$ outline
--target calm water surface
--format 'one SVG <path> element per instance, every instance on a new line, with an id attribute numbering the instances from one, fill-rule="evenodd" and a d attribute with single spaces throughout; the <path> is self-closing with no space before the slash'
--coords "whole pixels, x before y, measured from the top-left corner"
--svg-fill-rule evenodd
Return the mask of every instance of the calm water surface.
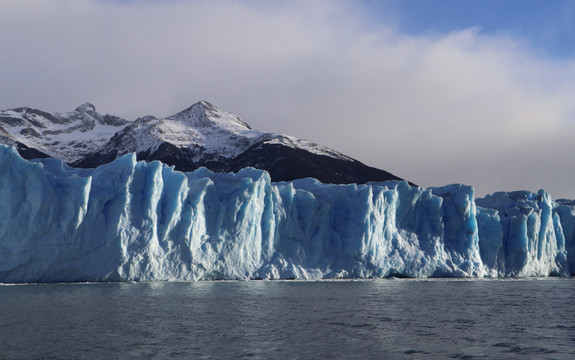
<path id="1" fill-rule="evenodd" d="M 402 280 L 291 282 L 276 281 L 170 283 L 54 284 L 0 286 L 0 359 L 447 359 L 575 359 L 575 279 L 556 279 L 447 281 Z"/>

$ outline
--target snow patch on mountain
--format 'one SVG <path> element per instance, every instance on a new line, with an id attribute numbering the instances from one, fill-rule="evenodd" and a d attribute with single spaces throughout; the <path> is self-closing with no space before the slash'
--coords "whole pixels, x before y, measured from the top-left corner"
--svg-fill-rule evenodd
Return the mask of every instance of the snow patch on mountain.
<path id="1" fill-rule="evenodd" d="M 94 105 L 85 103 L 71 112 L 51 114 L 35 109 L 25 107 L 7 110 L 0 110 L 0 135 L 4 135 L 7 144 L 18 142 L 41 151 L 53 157 L 61 159 L 69 164 L 100 148 L 107 143 L 114 134 L 129 122 L 118 117 L 109 115 L 102 115 L 96 112 Z"/>
<path id="2" fill-rule="evenodd" d="M 319 155 L 327 156 L 348 161 L 353 161 L 355 160 L 341 153 L 321 145 L 317 144 L 305 139 L 300 139 L 289 135 L 266 133 L 260 137 L 256 143 L 272 145 L 281 145 L 297 149 L 303 149 L 312 153 Z"/>

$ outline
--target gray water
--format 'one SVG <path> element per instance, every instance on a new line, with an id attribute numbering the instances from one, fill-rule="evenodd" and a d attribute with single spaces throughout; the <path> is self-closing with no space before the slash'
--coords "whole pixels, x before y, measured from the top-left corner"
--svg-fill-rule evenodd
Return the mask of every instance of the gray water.
<path id="1" fill-rule="evenodd" d="M 429 281 L 415 280 L 333 281 L 308 282 L 280 281 L 167 283 L 49 284 L 0 286 L 0 359 L 447 359 L 575 359 L 575 279 L 520 280 Z"/>

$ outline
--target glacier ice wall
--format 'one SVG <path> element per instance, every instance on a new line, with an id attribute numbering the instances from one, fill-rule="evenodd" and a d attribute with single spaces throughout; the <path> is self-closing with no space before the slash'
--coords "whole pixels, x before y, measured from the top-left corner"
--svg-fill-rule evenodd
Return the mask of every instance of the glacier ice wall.
<path id="1" fill-rule="evenodd" d="M 496 193 L 483 199 L 475 199 L 473 187 L 457 185 L 426 189 L 409 186 L 406 182 L 391 182 L 360 185 L 327 185 L 310 178 L 286 183 L 271 183 L 267 172 L 248 168 L 234 174 L 216 174 L 204 169 L 184 174 L 158 162 L 137 162 L 132 154 L 95 169 L 72 169 L 58 160 L 47 159 L 30 162 L 22 159 L 12 147 L 0 146 L 0 282 L 108 281 L 234 279 L 308 279 L 350 277 L 359 278 L 396 276 L 419 277 L 537 276 L 575 274 L 575 202 L 554 202 L 544 190 L 536 194 L 528 192 Z"/>

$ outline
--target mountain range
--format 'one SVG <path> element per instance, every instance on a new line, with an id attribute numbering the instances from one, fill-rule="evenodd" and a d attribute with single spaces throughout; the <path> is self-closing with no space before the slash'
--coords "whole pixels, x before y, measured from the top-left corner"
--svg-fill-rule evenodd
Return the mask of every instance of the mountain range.
<path id="1" fill-rule="evenodd" d="M 402 180 L 389 172 L 368 166 L 350 157 L 324 146 L 287 135 L 254 130 L 236 115 L 220 109 L 205 101 L 201 101 L 174 115 L 163 118 L 146 116 L 130 121 L 111 115 L 100 115 L 93 104 L 86 103 L 67 113 L 52 113 L 25 107 L 0 111 L 0 143 L 15 146 L 21 156 L 27 159 L 52 157 L 57 158 L 74 167 L 93 168 L 111 161 L 127 153 L 135 153 L 138 160 L 152 161 L 157 160 L 174 167 L 177 171 L 190 172 L 202 166 L 216 172 L 236 172 L 245 167 L 252 167 L 265 170 L 270 174 L 272 181 L 289 181 L 310 176 L 326 183 L 364 183 L 372 181 Z"/>

